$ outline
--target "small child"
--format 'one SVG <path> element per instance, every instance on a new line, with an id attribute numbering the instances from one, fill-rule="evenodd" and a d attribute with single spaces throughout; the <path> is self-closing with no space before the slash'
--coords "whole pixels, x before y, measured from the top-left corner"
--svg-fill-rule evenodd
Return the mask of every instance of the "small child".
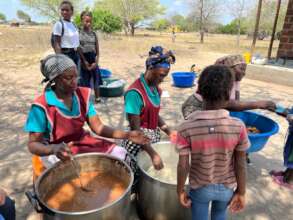
<path id="1" fill-rule="evenodd" d="M 203 99 L 203 111 L 197 111 L 191 114 L 179 127 L 177 139 L 177 144 L 179 152 L 179 159 L 177 171 L 177 191 L 180 202 L 184 207 L 192 207 L 192 220 L 208 220 L 209 208 L 209 204 L 212 203 L 211 210 L 211 220 L 226 219 L 226 211 L 229 204 L 231 212 L 238 212 L 243 210 L 245 205 L 246 177 L 246 151 L 250 145 L 245 126 L 241 120 L 229 116 L 229 112 L 223 109 L 229 100 L 234 80 L 230 70 L 226 66 L 213 65 L 204 69 L 200 77 L 198 84 L 198 92 Z M 188 175 L 190 184 L 190 195 L 184 189 L 185 182 Z"/>
<path id="2" fill-rule="evenodd" d="M 241 55 L 230 55 L 217 59 L 215 63 L 217 65 L 222 65 L 228 67 L 232 74 L 235 80 L 232 87 L 231 94 L 229 100 L 223 108 L 232 111 L 241 111 L 255 109 L 266 109 L 274 112 L 276 106 L 274 102 L 266 100 L 252 101 L 246 102 L 240 101 L 240 82 L 245 75 L 247 65 L 244 59 Z M 201 110 L 203 102 L 201 95 L 197 91 L 189 97 L 183 104 L 181 109 L 183 115 L 185 119 L 193 112 L 197 110 Z M 249 156 L 247 152 L 247 163 L 251 163 L 250 162 Z"/>
<path id="3" fill-rule="evenodd" d="M 293 107 L 290 109 L 283 109 L 280 111 L 277 107 L 276 112 L 279 114 L 287 118 L 287 119 L 289 123 L 288 133 L 286 141 L 284 148 L 284 166 L 287 167 L 285 171 L 275 172 L 277 171 L 271 171 L 271 174 L 275 182 L 279 184 L 288 188 L 293 189 Z"/>
<path id="4" fill-rule="evenodd" d="M 97 103 L 101 101 L 100 97 L 100 85 L 102 85 L 102 80 L 100 72 L 98 67 L 99 57 L 99 44 L 98 39 L 96 33 L 92 29 L 92 21 L 93 17 L 91 12 L 87 11 L 83 11 L 80 16 L 82 23 L 82 28 L 79 33 L 81 54 L 82 60 L 81 71 L 80 76 L 81 74 L 80 84 L 81 86 L 91 88 L 91 80 L 93 81 L 93 85 L 95 97 L 95 102 Z"/>

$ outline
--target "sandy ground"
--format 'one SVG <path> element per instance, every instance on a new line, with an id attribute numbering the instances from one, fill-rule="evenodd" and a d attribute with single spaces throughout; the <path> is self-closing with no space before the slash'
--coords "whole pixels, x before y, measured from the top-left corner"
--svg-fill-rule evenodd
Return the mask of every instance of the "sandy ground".
<path id="1" fill-rule="evenodd" d="M 26 147 L 27 135 L 23 130 L 27 112 L 35 96 L 41 92 L 43 87 L 40 83 L 42 78 L 39 70 L 38 61 L 41 56 L 41 51 L 28 58 L 25 54 L 15 55 L 16 59 L 1 58 L 0 79 L 0 172 L 1 186 L 5 187 L 16 201 L 17 213 L 17 219 L 35 219 L 33 210 L 24 195 L 25 191 L 32 188 L 31 156 Z M 293 192 L 279 186 L 272 182 L 268 172 L 273 169 L 283 169 L 282 162 L 282 153 L 286 131 L 288 126 L 286 120 L 272 113 L 265 111 L 261 112 L 277 121 L 280 126 L 280 132 L 269 140 L 265 148 L 261 151 L 251 155 L 252 164 L 248 166 L 247 205 L 246 209 L 242 214 L 229 216 L 229 219 L 266 220 L 268 219 L 289 220 L 293 218 Z M 145 54 L 150 45 L 154 44 L 155 40 L 149 39 L 142 44 L 143 39 L 136 38 L 134 43 L 138 45 L 136 50 L 128 47 L 127 39 L 123 39 L 122 45 L 119 39 L 102 41 L 101 46 L 102 55 L 100 65 L 112 69 L 114 77 L 125 79 L 129 85 L 144 69 Z M 271 99 L 286 106 L 292 105 L 293 93 L 293 88 L 263 82 L 244 79 L 241 86 L 242 99 L 248 100 Z M 162 86 L 163 90 L 167 90 L 171 97 L 162 99 L 162 109 L 161 114 L 169 125 L 175 126 L 182 121 L 181 110 L 181 105 L 188 96 L 194 92 L 194 88 L 180 89 L 172 86 L 171 76 L 168 76 Z M 184 47 L 177 43 L 177 63 L 172 67 L 172 71 L 188 70 L 192 63 L 197 63 L 202 67 L 214 62 L 223 53 L 207 52 L 191 47 Z M 95 106 L 100 116 L 106 124 L 122 128 L 126 126 L 123 110 L 123 98 L 110 98 Z M 170 47 L 172 42 L 163 44 Z"/>

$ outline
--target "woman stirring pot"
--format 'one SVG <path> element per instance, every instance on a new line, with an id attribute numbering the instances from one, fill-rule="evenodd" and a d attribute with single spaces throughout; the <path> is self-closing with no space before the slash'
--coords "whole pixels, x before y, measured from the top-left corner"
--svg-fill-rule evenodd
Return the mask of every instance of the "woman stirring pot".
<path id="1" fill-rule="evenodd" d="M 42 82 L 48 82 L 42 95 L 35 99 L 28 116 L 25 129 L 29 134 L 28 150 L 33 154 L 33 165 L 34 177 L 39 176 L 44 169 L 50 166 L 60 159 L 63 160 L 69 159 L 70 153 L 75 154 L 94 152 L 99 152 L 108 153 L 121 159 L 125 159 L 126 151 L 124 148 L 118 146 L 114 143 L 100 138 L 95 138 L 82 128 L 86 121 L 89 126 L 91 131 L 100 136 L 108 138 L 121 139 L 128 139 L 139 144 L 147 144 L 150 140 L 140 131 L 134 131 L 126 132 L 112 128 L 103 124 L 96 112 L 93 105 L 90 100 L 90 89 L 77 87 L 77 68 L 73 61 L 68 57 L 62 54 L 50 55 L 41 61 L 41 71 L 45 78 Z"/>

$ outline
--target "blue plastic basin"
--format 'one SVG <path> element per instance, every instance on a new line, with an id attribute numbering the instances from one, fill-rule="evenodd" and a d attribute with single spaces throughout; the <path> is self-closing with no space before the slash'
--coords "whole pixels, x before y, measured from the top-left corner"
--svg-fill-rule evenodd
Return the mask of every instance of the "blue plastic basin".
<path id="1" fill-rule="evenodd" d="M 196 73 L 192 72 L 174 72 L 173 74 L 172 72 L 173 83 L 174 81 L 174 86 L 179 87 L 187 88 L 188 87 L 192 87 L 194 85 L 194 81 L 197 75 Z"/>
<path id="2" fill-rule="evenodd" d="M 274 134 L 278 133 L 279 129 L 279 127 L 277 123 L 271 119 L 267 117 L 257 113 L 249 111 L 245 111 L 241 112 L 230 112 L 230 116 L 235 117 L 240 119 L 244 122 L 246 126 L 250 126 L 255 127 L 262 133 L 256 134 L 251 134 L 253 133 L 248 134 L 249 139 L 251 143 L 251 145 L 247 152 L 252 153 L 250 152 L 255 152 L 259 151 L 264 147 L 268 140 L 270 136 L 274 135 Z"/>
<path id="3" fill-rule="evenodd" d="M 101 77 L 104 78 L 110 78 L 112 76 L 112 72 L 110 70 L 106 69 L 102 69 L 100 68 Z"/>

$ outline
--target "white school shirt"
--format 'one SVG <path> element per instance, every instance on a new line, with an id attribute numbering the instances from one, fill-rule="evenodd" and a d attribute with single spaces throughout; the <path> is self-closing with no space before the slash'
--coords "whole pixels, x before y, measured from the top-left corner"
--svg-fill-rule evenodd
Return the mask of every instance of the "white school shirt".
<path id="1" fill-rule="evenodd" d="M 62 37 L 61 38 L 61 48 L 75 48 L 79 47 L 79 33 L 77 29 L 73 23 L 68 21 L 62 20 L 64 25 L 64 33 Z M 55 23 L 53 29 L 53 35 L 61 36 L 62 34 L 62 25 L 60 21 L 59 21 Z"/>

